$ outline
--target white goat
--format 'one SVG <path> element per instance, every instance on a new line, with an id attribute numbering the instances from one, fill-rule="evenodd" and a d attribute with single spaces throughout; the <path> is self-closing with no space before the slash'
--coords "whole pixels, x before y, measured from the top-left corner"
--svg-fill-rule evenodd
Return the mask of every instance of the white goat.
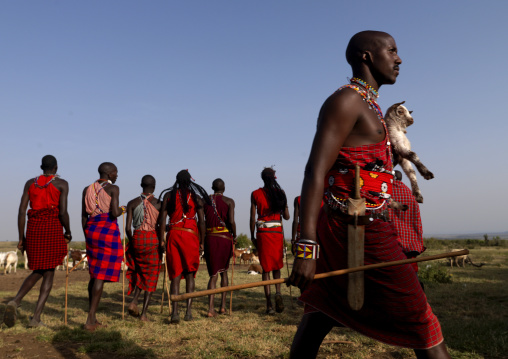
<path id="1" fill-rule="evenodd" d="M 10 275 L 13 267 L 14 269 L 14 273 L 18 272 L 17 271 L 18 257 L 16 252 L 14 251 L 10 251 L 8 252 L 4 252 L 0 253 L 0 268 L 4 266 L 4 275 L 6 274 L 8 269 Z"/>
<path id="2" fill-rule="evenodd" d="M 427 180 L 435 177 L 421 161 L 415 152 L 411 151 L 411 145 L 406 135 L 407 131 L 406 128 L 411 125 L 414 121 L 411 115 L 412 111 L 408 111 L 404 105 L 405 101 L 402 102 L 394 104 L 386 111 L 385 118 L 386 125 L 388 130 L 393 151 L 394 161 L 394 167 L 399 164 L 410 181 L 413 195 L 418 203 L 423 203 L 423 197 L 418 186 L 416 175 L 411 163 L 415 165 L 421 175 Z"/>

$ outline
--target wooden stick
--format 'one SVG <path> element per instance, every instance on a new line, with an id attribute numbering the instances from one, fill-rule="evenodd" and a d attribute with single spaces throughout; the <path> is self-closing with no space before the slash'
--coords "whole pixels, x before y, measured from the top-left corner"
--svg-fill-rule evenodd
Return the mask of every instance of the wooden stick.
<path id="1" fill-rule="evenodd" d="M 285 253 L 286 266 L 288 275 L 288 277 L 290 276 L 288 260 L 287 255 L 287 250 L 285 240 L 284 231 L 284 227 L 282 226 L 283 220 L 281 216 L 281 224 L 283 235 L 283 249 Z M 292 294 L 292 290 L 291 286 L 289 286 L 290 298 L 291 308 L 294 308 L 294 306 Z"/>
<path id="2" fill-rule="evenodd" d="M 160 312 L 162 315 L 163 311 L 164 294 L 166 279 L 166 271 L 164 271 L 163 276 L 163 283 L 162 294 L 161 305 Z M 166 260 L 164 259 L 164 267 L 166 264 Z M 163 252 L 162 258 L 164 258 L 164 253 Z"/>
<path id="3" fill-rule="evenodd" d="M 233 239 L 232 241 L 233 254 L 232 265 L 232 271 L 231 282 L 231 286 L 233 286 L 234 271 L 235 261 L 236 263 L 235 246 Z M 229 315 L 232 315 L 232 309 L 233 295 L 233 291 L 231 291 L 230 294 L 230 310 Z"/>
<path id="4" fill-rule="evenodd" d="M 67 316 L 68 298 L 68 284 L 69 272 L 68 268 L 69 256 L 70 252 L 69 251 L 69 243 L 67 243 L 67 254 L 66 273 L 65 293 L 65 304 L 64 325 L 67 325 Z"/>
<path id="5" fill-rule="evenodd" d="M 321 273 L 314 276 L 314 280 L 352 273 L 362 271 L 412 263 L 434 260 L 451 257 L 465 255 L 469 254 L 469 250 L 465 249 L 464 250 L 453 252 L 448 252 L 430 256 L 395 261 L 385 262 L 338 270 L 325 273 Z M 279 279 L 274 279 L 266 281 L 248 283 L 229 287 L 223 287 L 210 290 L 206 290 L 178 295 L 172 295 L 171 298 L 174 301 L 182 301 L 187 299 L 225 292 L 276 284 L 288 282 L 288 278 L 283 278 Z"/>
<path id="6" fill-rule="evenodd" d="M 169 279 L 168 271 L 167 266 L 167 254 L 166 256 L 165 265 L 165 269 L 166 277 L 165 275 L 166 284 L 166 288 L 168 297 L 168 301 L 169 315 L 173 314 L 172 313 L 171 308 L 171 298 L 169 286 L 169 283 L 167 283 Z"/>
<path id="7" fill-rule="evenodd" d="M 75 265 L 73 266 L 69 272 L 70 274 L 73 271 L 83 262 L 86 257 L 85 255 L 84 257 L 82 257 L 80 261 Z"/>
<path id="8" fill-rule="evenodd" d="M 122 270 L 122 295 L 123 299 L 122 306 L 122 320 L 124 320 L 125 316 L 125 272 L 126 264 L 125 243 L 125 213 L 122 213 L 123 225 L 123 248 L 124 264 Z"/>

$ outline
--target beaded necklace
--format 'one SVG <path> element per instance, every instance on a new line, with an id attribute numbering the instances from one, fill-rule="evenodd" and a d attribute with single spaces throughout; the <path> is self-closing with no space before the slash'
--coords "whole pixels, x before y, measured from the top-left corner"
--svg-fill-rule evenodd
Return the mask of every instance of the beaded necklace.
<path id="1" fill-rule="evenodd" d="M 344 88 L 350 88 L 356 91 L 368 105 L 369 109 L 373 109 L 375 111 L 378 118 L 381 122 L 384 128 L 386 136 L 388 157 L 390 160 L 390 165 L 392 173 L 393 171 L 393 157 L 389 135 L 382 111 L 376 101 L 379 96 L 378 92 L 364 81 L 358 78 L 349 79 L 351 83 L 343 86 L 337 91 L 339 91 Z"/>
<path id="2" fill-rule="evenodd" d="M 46 177 L 49 176 L 53 176 L 46 184 L 42 185 L 42 186 L 38 184 L 38 179 L 41 177 L 39 176 L 34 179 L 34 183 L 37 188 L 43 189 L 49 186 L 51 182 L 52 182 L 58 177 L 60 177 L 56 174 L 52 175 L 43 175 L 45 174 L 41 175 Z"/>
<path id="3" fill-rule="evenodd" d="M 217 195 L 221 195 L 222 197 L 222 194 L 214 194 L 210 196 L 210 197 L 215 214 L 217 217 L 221 225 L 221 226 L 226 227 L 226 225 L 225 223 L 220 216 L 217 210 L 216 206 L 215 197 Z"/>

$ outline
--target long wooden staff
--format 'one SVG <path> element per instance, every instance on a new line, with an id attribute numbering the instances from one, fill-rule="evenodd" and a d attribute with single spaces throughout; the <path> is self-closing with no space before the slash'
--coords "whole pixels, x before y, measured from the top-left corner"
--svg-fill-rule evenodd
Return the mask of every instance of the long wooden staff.
<path id="1" fill-rule="evenodd" d="M 171 297 L 170 293 L 169 284 L 168 282 L 169 278 L 167 266 L 167 262 L 168 258 L 166 254 L 165 267 L 165 272 L 166 288 L 168 297 L 168 301 L 169 315 L 173 314 L 172 313 L 171 308 Z"/>
<path id="2" fill-rule="evenodd" d="M 66 266 L 66 274 L 65 293 L 65 298 L 64 325 L 67 325 L 67 318 L 68 298 L 68 284 L 69 272 L 68 268 L 69 256 L 69 243 L 67 243 L 67 263 L 65 264 Z"/>
<path id="3" fill-rule="evenodd" d="M 233 250 L 232 255 L 233 253 L 232 267 L 231 286 L 233 286 L 234 272 L 234 268 L 236 260 L 234 240 L 232 238 L 232 248 Z M 230 310 L 229 314 L 232 315 L 232 309 L 233 295 L 233 291 L 231 291 L 230 294 Z"/>
<path id="4" fill-rule="evenodd" d="M 122 306 L 122 320 L 124 320 L 125 316 L 125 274 L 126 264 L 125 243 L 125 214 L 123 211 L 122 215 L 123 223 L 123 248 L 124 264 L 122 270 L 122 295 L 123 299 Z"/>
<path id="5" fill-rule="evenodd" d="M 290 276 L 289 267 L 287 256 L 287 250 L 285 240 L 284 232 L 284 228 L 282 224 L 282 217 L 281 220 L 281 224 L 283 236 L 283 248 L 285 255 L 286 265 L 288 276 L 288 277 Z M 291 307 L 292 308 L 294 308 L 294 305 L 292 295 L 292 290 L 290 285 L 289 287 Z"/>
<path id="6" fill-rule="evenodd" d="M 80 261 L 72 267 L 70 271 L 68 269 L 69 256 L 70 254 L 69 244 L 67 244 L 67 254 L 66 273 L 66 277 L 65 298 L 65 315 L 64 322 L 66 326 L 67 324 L 67 308 L 68 288 L 68 279 L 70 274 L 73 271 L 86 259 L 86 255 L 82 257 Z"/>
<path id="7" fill-rule="evenodd" d="M 469 250 L 466 249 L 454 252 L 448 252 L 435 255 L 409 259 L 379 263 L 344 269 L 318 274 L 314 276 L 314 280 L 363 271 L 382 268 L 386 267 L 406 264 L 433 260 L 464 255 L 469 254 Z M 287 282 L 289 278 L 282 278 L 280 279 L 274 279 L 265 281 L 249 283 L 228 287 L 224 287 L 208 290 L 171 296 L 172 301 L 178 301 L 225 292 L 269 285 L 273 285 Z"/>
<path id="8" fill-rule="evenodd" d="M 163 276 L 163 283 L 162 294 L 161 305 L 160 312 L 162 315 L 163 311 L 164 295 L 165 286 L 166 282 L 166 271 L 164 271 Z M 163 259 L 164 257 L 164 267 L 166 264 L 166 259 L 163 252 L 162 257 Z"/>

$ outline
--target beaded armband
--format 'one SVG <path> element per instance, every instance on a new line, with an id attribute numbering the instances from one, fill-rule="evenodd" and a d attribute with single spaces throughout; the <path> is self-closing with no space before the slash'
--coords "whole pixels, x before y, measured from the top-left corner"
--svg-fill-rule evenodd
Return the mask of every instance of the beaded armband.
<path id="1" fill-rule="evenodd" d="M 319 258 L 319 254 L 320 246 L 317 244 L 308 244 L 299 242 L 297 243 L 296 244 L 296 258 L 308 259 L 312 259 L 314 260 Z"/>
<path id="2" fill-rule="evenodd" d="M 124 206 L 119 207 L 122 209 L 122 214 L 125 214 L 126 212 L 126 207 Z"/>

